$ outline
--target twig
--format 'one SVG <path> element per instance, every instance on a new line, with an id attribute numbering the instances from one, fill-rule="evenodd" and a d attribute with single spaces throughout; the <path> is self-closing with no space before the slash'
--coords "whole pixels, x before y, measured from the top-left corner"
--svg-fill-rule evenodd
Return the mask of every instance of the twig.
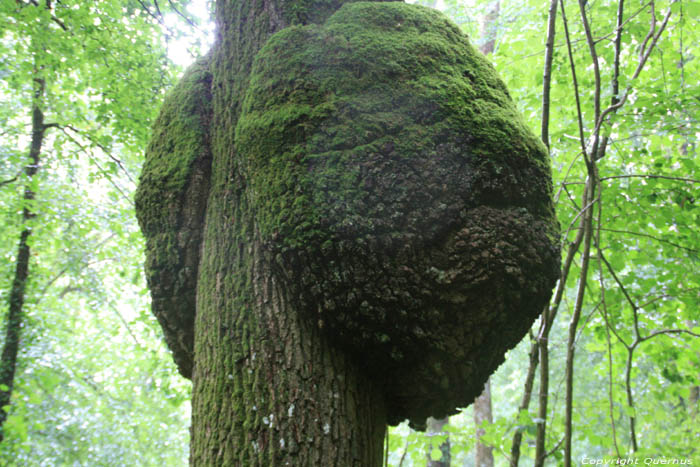
<path id="1" fill-rule="evenodd" d="M 189 24 L 198 31 L 203 32 L 198 26 L 198 25 L 193 22 L 193 21 L 180 11 L 179 11 L 175 5 L 172 0 L 168 0 L 168 4 L 169 3 L 171 8 Z"/>
<path id="2" fill-rule="evenodd" d="M 652 235 L 638 232 L 606 228 L 602 228 L 601 230 L 608 232 L 624 234 L 638 236 L 651 239 L 689 252 L 696 253 L 700 251 L 695 249 L 690 248 L 656 237 Z"/>
<path id="3" fill-rule="evenodd" d="M 627 175 L 620 175 L 603 177 L 599 180 L 603 181 L 617 179 L 638 178 L 662 179 L 680 181 L 692 183 L 696 183 L 700 184 L 700 180 L 693 179 L 681 177 L 676 177 L 663 175 L 651 174 L 631 174 Z"/>
<path id="4" fill-rule="evenodd" d="M 19 176 L 20 176 L 24 169 L 20 169 L 16 174 L 15 176 L 10 179 L 0 181 L 0 187 L 14 182 L 18 180 Z"/>
<path id="5" fill-rule="evenodd" d="M 123 164 L 121 160 L 113 156 L 109 150 L 100 143 L 89 138 L 88 138 L 92 144 L 98 147 L 113 161 L 117 164 L 128 178 L 130 182 L 135 183 L 134 179 L 133 179 L 126 168 Z M 59 126 L 60 129 L 66 128 L 76 133 L 81 134 L 80 130 L 77 129 L 70 125 L 64 125 L 63 127 Z"/>
<path id="6" fill-rule="evenodd" d="M 576 105 L 579 130 L 579 139 L 583 156 L 586 161 L 588 159 L 585 140 L 583 132 L 583 123 L 578 84 L 575 68 L 571 43 L 563 0 L 560 0 L 561 14 L 565 32 L 565 35 L 568 52 L 570 66 L 572 75 Z"/>

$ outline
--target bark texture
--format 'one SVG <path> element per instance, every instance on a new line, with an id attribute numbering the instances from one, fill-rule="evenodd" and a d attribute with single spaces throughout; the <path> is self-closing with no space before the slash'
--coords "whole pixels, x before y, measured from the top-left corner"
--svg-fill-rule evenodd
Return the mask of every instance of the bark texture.
<path id="1" fill-rule="evenodd" d="M 212 53 L 190 69 L 164 106 L 147 157 L 137 199 L 137 212 L 147 239 L 147 272 L 157 314 L 182 374 L 192 375 L 194 385 L 191 460 L 194 465 L 380 465 L 385 425 L 407 419 L 421 426 L 428 416 L 442 417 L 472 402 L 505 353 L 521 339 L 548 298 L 558 270 L 557 227 L 551 203 L 551 183 L 546 149 L 528 130 L 495 71 L 451 22 L 432 10 L 400 3 L 321 1 L 218 1 L 217 6 L 218 37 Z"/>

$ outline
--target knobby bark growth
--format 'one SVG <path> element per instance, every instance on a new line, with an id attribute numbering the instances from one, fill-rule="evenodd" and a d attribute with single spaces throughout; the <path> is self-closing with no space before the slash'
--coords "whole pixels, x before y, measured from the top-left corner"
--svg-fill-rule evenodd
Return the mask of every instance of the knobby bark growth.
<path id="1" fill-rule="evenodd" d="M 211 53 L 192 66 L 166 101 L 154 130 L 136 200 L 139 221 L 147 239 L 147 274 L 156 313 L 181 373 L 193 379 L 192 465 L 381 465 L 385 427 L 408 418 L 419 428 L 428 416 L 443 417 L 472 402 L 507 351 L 521 339 L 548 299 L 558 272 L 558 232 L 551 201 L 551 182 L 546 149 L 528 130 L 491 65 L 470 46 L 460 30 L 435 11 L 401 3 L 326 1 L 219 1 L 216 8 L 217 40 Z"/>

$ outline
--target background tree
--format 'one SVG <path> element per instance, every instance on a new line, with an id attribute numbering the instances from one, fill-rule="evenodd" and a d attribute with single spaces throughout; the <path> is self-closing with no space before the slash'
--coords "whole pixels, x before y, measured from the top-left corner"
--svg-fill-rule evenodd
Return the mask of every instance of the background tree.
<path id="1" fill-rule="evenodd" d="M 161 97 L 178 72 L 167 57 L 167 43 L 177 41 L 180 34 L 162 30 L 164 22 L 177 22 L 171 6 L 158 13 L 154 4 L 117 1 L 77 2 L 67 0 L 34 2 L 0 1 L 0 206 L 3 212 L 0 221 L 0 290 L 3 324 L 7 333 L 3 345 L 3 430 L 4 439 L 0 447 L 0 464 L 9 465 L 64 465 L 68 464 L 117 465 L 182 464 L 187 449 L 172 448 L 185 443 L 188 386 L 172 377 L 162 344 L 156 337 L 157 325 L 148 312 L 139 258 L 142 245 L 130 200 L 141 151 Z M 7 379 L 14 365 L 12 353 L 16 358 L 15 380 Z"/>

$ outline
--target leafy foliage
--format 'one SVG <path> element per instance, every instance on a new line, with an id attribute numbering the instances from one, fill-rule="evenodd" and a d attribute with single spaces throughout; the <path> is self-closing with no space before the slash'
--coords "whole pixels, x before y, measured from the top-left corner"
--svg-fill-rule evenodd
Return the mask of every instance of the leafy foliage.
<path id="1" fill-rule="evenodd" d="M 142 241 L 133 220 L 131 196 L 142 150 L 159 103 L 178 71 L 169 64 L 166 49 L 183 37 L 160 28 L 175 16 L 160 15 L 153 3 L 125 0 L 30 2 L 2 0 L 0 7 L 0 299 L 5 303 L 12 278 L 21 215 L 33 79 L 40 76 L 48 82 L 44 110 L 48 121 L 58 125 L 47 133 L 40 169 L 31 186 L 35 192 L 31 271 L 19 374 L 0 452 L 1 463 L 12 465 L 181 465 L 185 458 L 188 387 L 177 377 L 159 337 L 160 331 L 148 309 L 140 264 Z M 698 2 L 627 2 L 621 39 L 619 96 L 629 87 L 628 100 L 602 127 L 609 140 L 605 156 L 597 161 L 601 198 L 594 203 L 593 242 L 580 324 L 576 327 L 573 420 L 573 459 L 624 457 L 632 452 L 631 418 L 635 418 L 636 456 L 700 459 L 697 388 L 700 384 L 700 312 L 698 168 Z M 564 247 L 576 237 L 588 171 L 582 156 L 574 89 L 561 16 L 558 17 L 552 70 L 550 144 Z M 501 1 L 496 31 L 496 47 L 491 58 L 533 130 L 539 128 L 547 10 L 541 1 Z M 514 432 L 522 431 L 521 460 L 528 463 L 534 458 L 537 427 L 541 424 L 534 401 L 524 412 L 517 409 L 527 371 L 529 341 L 524 341 L 513 352 L 492 379 L 495 421 L 481 440 L 494 446 L 497 464 L 507 464 Z M 565 366 L 568 324 L 575 307 L 577 282 L 583 261 L 576 254 L 566 281 L 560 309 L 549 336 L 549 399 L 546 436 L 547 464 L 563 460 Z M 475 443 L 469 408 L 446 426 L 447 434 L 430 439 L 401 425 L 390 433 L 388 460 L 391 465 L 420 465 L 449 435 L 454 465 L 469 464 Z M 617 1 L 584 1 L 601 68 L 601 101 L 610 103 L 613 87 Z M 584 137 L 595 128 L 595 75 L 576 3 L 565 2 L 574 64 L 578 81 Z M 486 1 L 427 0 L 418 2 L 442 9 L 480 45 L 480 19 L 492 5 Z M 655 6 L 657 25 L 668 8 L 671 18 L 638 76 L 634 78 L 640 50 L 651 25 L 651 5 Z"/>
<path id="2" fill-rule="evenodd" d="M 83 2 L 69 0 L 32 2 L 0 1 L 0 117 L 2 136 L 0 140 L 0 237 L 0 297 L 5 304 L 14 268 L 15 250 L 22 225 L 22 193 L 27 183 L 37 195 L 30 208 L 38 215 L 30 221 L 32 255 L 17 376 L 7 422 L 4 426 L 5 442 L 0 445 L 0 464 L 9 465 L 182 465 L 187 455 L 188 384 L 178 379 L 161 340 L 159 327 L 148 310 L 147 294 L 141 270 L 143 242 L 134 218 L 132 196 L 142 152 L 163 95 L 181 71 L 168 59 L 168 45 L 184 35 L 164 28 L 185 5 L 171 1 L 169 10 L 157 11 L 157 3 L 111 0 Z M 46 94 L 38 104 L 51 128 L 47 130 L 37 175 L 29 182 L 23 171 L 29 138 L 33 83 L 39 78 L 46 83 Z"/>
<path id="3" fill-rule="evenodd" d="M 583 458 L 658 457 L 699 460 L 700 433 L 697 425 L 700 354 L 700 296 L 698 268 L 699 229 L 697 145 L 700 102 L 697 98 L 697 81 L 691 78 L 697 71 L 697 4 L 690 2 L 625 3 L 625 23 L 622 27 L 618 99 L 629 89 L 627 101 L 601 128 L 610 140 L 604 157 L 597 161 L 601 196 L 593 205 L 593 246 L 576 340 L 573 416 L 573 461 Z M 582 212 L 582 196 L 588 173 L 581 151 L 575 97 L 561 16 L 558 17 L 554 52 L 550 133 L 558 216 L 564 232 L 563 248 L 574 242 Z M 541 2 L 500 2 L 496 48 L 492 58 L 533 129 L 540 125 L 542 77 L 547 11 Z M 529 344 L 525 342 L 513 352 L 492 381 L 497 419 L 486 437 L 496 449 L 498 463 L 507 462 L 511 454 L 511 439 L 515 430 L 522 430 L 521 460 L 533 458 L 538 419 L 534 402 L 528 411 L 518 413 Z M 568 323 L 575 307 L 577 282 L 581 269 L 581 256 L 576 254 L 565 285 L 562 303 L 549 338 L 549 387 L 546 448 L 550 453 L 546 463 L 563 461 L 565 361 Z M 590 147 L 594 123 L 595 74 L 576 2 L 565 4 L 580 95 L 584 140 Z M 617 1 L 584 2 L 599 58 L 603 106 L 612 100 Z M 479 20 L 491 5 L 485 2 L 445 1 L 442 6 L 479 43 Z M 656 15 L 656 34 L 667 11 L 671 11 L 670 20 L 636 78 L 640 52 L 652 20 L 652 6 Z M 465 419 L 451 420 L 458 430 L 473 430 L 463 425 Z"/>

